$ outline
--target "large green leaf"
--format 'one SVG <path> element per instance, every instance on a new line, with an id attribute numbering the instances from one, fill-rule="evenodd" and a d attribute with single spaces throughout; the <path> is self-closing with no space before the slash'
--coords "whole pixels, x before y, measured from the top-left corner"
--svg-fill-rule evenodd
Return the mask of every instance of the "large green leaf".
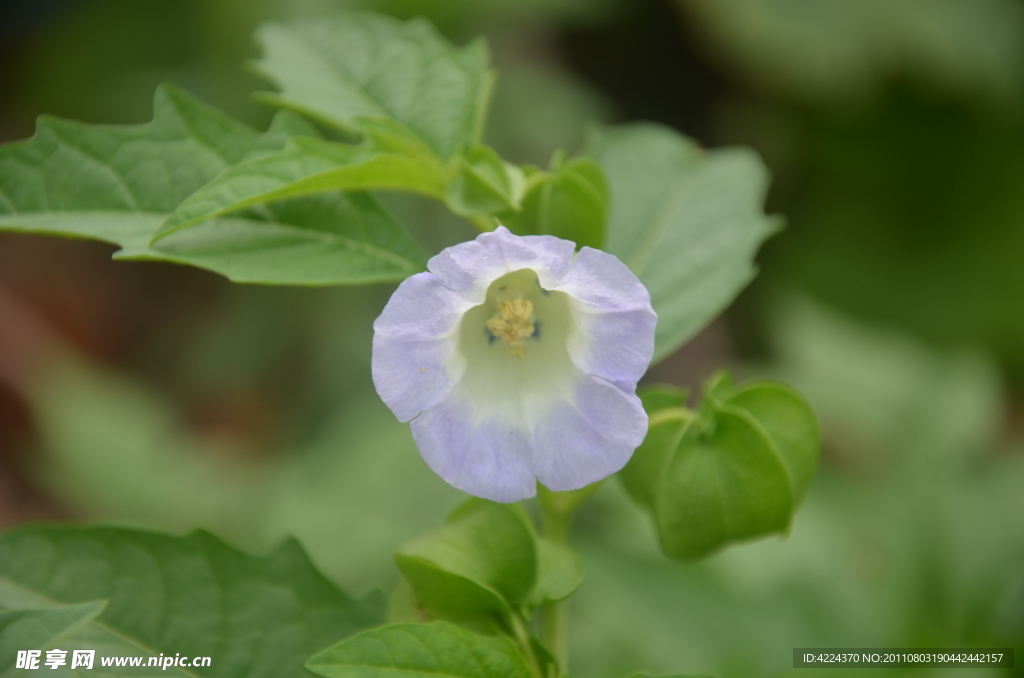
<path id="1" fill-rule="evenodd" d="M 102 600 L 79 605 L 0 612 L 0 676 L 8 676 L 16 666 L 18 652 L 26 650 L 45 650 L 58 641 L 73 634 L 103 611 L 105 604 Z"/>
<path id="2" fill-rule="evenodd" d="M 168 235 L 146 250 L 120 252 L 114 258 L 163 260 L 194 265 L 220 273 L 237 282 L 306 285 L 356 284 L 400 280 L 424 269 L 427 254 L 371 195 L 359 192 L 345 194 L 329 193 L 272 203 L 222 218 L 210 220 Z"/>
<path id="3" fill-rule="evenodd" d="M 281 90 L 279 94 L 261 93 L 261 99 L 273 105 L 290 108 L 343 130 L 359 132 L 365 119 L 388 118 L 398 121 L 423 140 L 442 158 L 448 158 L 461 148 L 464 152 L 479 143 L 493 82 L 486 45 L 479 40 L 462 49 L 453 46 L 422 18 L 404 22 L 381 15 L 358 12 L 346 12 L 335 15 L 261 27 L 256 35 L 266 54 L 257 66 L 260 73 Z"/>
<path id="4" fill-rule="evenodd" d="M 648 405 L 655 404 L 647 437 L 620 476 L 632 497 L 654 517 L 663 550 L 670 556 L 687 559 L 707 556 L 729 543 L 786 531 L 816 469 L 821 442 L 816 415 L 800 395 L 781 384 L 758 382 L 738 389 L 725 374 L 709 383 L 699 414 L 649 398 Z"/>
<path id="5" fill-rule="evenodd" d="M 313 672 L 331 678 L 534 678 L 519 649 L 509 639 L 482 637 L 443 621 L 429 624 L 396 624 L 364 632 L 340 643 L 312 657 L 306 666 Z"/>
<path id="6" fill-rule="evenodd" d="M 409 136 L 402 128 L 385 121 L 374 125 L 368 139 L 361 145 L 340 144 L 313 137 L 294 137 L 282 150 L 231 167 L 183 202 L 157 232 L 155 239 L 159 240 L 168 234 L 210 219 L 260 204 L 317 193 L 382 189 L 403 190 L 445 200 L 446 169 L 423 143 Z"/>
<path id="7" fill-rule="evenodd" d="M 262 135 L 203 105 L 175 87 L 163 85 L 155 92 L 153 122 L 135 126 L 90 125 L 43 116 L 39 120 L 34 138 L 0 147 L 0 227 L 72 236 L 96 238 L 127 247 L 144 245 L 161 220 L 189 195 L 227 167 L 250 156 L 282 147 L 286 137 L 278 124 L 296 125 L 295 119 L 279 118 L 269 133 Z"/>
<path id="8" fill-rule="evenodd" d="M 472 498 L 454 512 L 445 525 L 403 546 L 396 555 L 396 562 L 427 612 L 434 616 L 472 625 L 487 631 L 497 630 L 499 621 L 508 629 L 512 626 L 512 615 L 523 607 L 533 590 L 537 576 L 537 545 L 530 521 L 520 506 L 501 504 Z"/>
<path id="9" fill-rule="evenodd" d="M 160 652 L 212 657 L 211 667 L 193 670 L 200 675 L 230 677 L 276 677 L 308 675 L 303 667 L 306 658 L 326 645 L 384 621 L 384 599 L 377 593 L 359 602 L 347 597 L 315 570 L 297 543 L 288 542 L 267 557 L 252 557 L 233 550 L 203 531 L 182 538 L 115 527 L 23 527 L 0 535 L 0 607 L 15 610 L 107 600 L 106 610 L 77 634 L 80 646 L 97 648 L 97 654 L 148 656 Z"/>
<path id="10" fill-rule="evenodd" d="M 760 158 L 750 150 L 736 148 L 705 152 L 688 139 L 666 127 L 645 123 L 599 129 L 591 136 L 588 153 L 603 166 L 610 185 L 611 207 L 605 249 L 625 262 L 649 289 L 659 319 L 656 331 L 654 361 L 664 358 L 721 313 L 755 275 L 754 257 L 761 243 L 779 227 L 776 222 L 764 215 L 763 204 L 770 177 Z"/>
<path id="11" fill-rule="evenodd" d="M 370 196 L 360 193 L 321 196 L 274 204 L 224 221 L 208 221 L 184 237 L 163 240 L 157 249 L 148 244 L 161 223 L 189 196 L 230 166 L 280 149 L 291 136 L 315 134 L 315 130 L 292 114 L 279 115 L 267 133 L 261 134 L 200 103 L 174 87 L 163 85 L 155 93 L 153 122 L 135 126 L 88 125 L 46 117 L 40 119 L 35 137 L 0 147 L 0 229 L 100 239 L 121 246 L 116 258 L 165 260 L 208 268 L 238 281 L 301 284 L 353 283 L 401 279 L 421 269 L 426 255 Z"/>

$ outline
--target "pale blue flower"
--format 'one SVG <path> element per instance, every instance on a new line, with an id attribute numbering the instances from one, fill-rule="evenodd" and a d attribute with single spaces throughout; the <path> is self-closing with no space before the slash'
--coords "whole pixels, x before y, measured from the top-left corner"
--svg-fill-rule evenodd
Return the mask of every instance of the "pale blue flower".
<path id="1" fill-rule="evenodd" d="M 533 497 L 538 480 L 553 491 L 573 490 L 593 483 L 621 469 L 645 436 L 648 420 L 634 389 L 652 359 L 656 319 L 647 290 L 624 264 L 610 254 L 586 247 L 575 253 L 574 243 L 549 236 L 516 236 L 503 227 L 445 250 L 428 261 L 428 271 L 410 277 L 400 285 L 374 324 L 372 371 L 378 394 L 402 422 L 412 420 L 412 433 L 427 464 L 448 483 L 471 494 L 505 503 Z"/>

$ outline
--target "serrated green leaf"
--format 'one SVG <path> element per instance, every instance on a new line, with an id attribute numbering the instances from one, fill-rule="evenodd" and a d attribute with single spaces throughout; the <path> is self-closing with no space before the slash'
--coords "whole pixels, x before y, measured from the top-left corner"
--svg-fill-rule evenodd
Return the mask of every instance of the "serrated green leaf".
<path id="1" fill-rule="evenodd" d="M 198 101 L 171 85 L 160 85 L 154 96 L 154 121 L 142 125 L 124 126 L 91 125 L 44 116 L 39 119 L 34 138 L 0 146 L 0 225 L 16 229 L 21 221 L 35 221 L 28 229 L 81 237 L 95 237 L 120 244 L 134 236 L 147 239 L 153 219 L 171 212 L 184 199 L 231 164 L 280 148 L 297 124 L 293 116 L 279 117 L 270 131 L 262 135 Z M 102 220 L 108 214 L 120 215 L 122 223 L 103 229 Z M 94 222 L 79 223 L 79 216 L 98 215 Z"/>
<path id="2" fill-rule="evenodd" d="M 121 528 L 44 526 L 19 528 L 0 535 L 0 608 L 26 609 L 107 599 L 105 611 L 75 635 L 80 646 L 97 649 L 97 654 L 148 656 L 159 651 L 213 657 L 210 668 L 201 670 L 202 675 L 225 677 L 303 676 L 305 659 L 323 646 L 383 621 L 384 601 L 378 593 L 358 602 L 347 597 L 317 572 L 296 542 L 287 542 L 267 557 L 252 557 L 229 548 L 208 533 L 196 532 L 184 538 Z"/>
<path id="3" fill-rule="evenodd" d="M 266 203 L 324 192 L 379 190 L 399 190 L 416 193 L 443 200 L 447 173 L 435 156 L 416 140 L 401 139 L 406 143 L 389 143 L 402 135 L 402 130 L 382 129 L 391 138 L 378 142 L 378 135 L 373 135 L 360 145 L 341 144 L 313 137 L 295 137 L 280 151 L 232 166 L 183 202 L 153 236 L 156 243 L 169 234 L 207 220 Z M 391 127 L 386 122 L 374 129 Z"/>
<path id="4" fill-rule="evenodd" d="M 447 189 L 447 205 L 457 214 L 464 215 L 491 214 L 510 209 L 518 211 L 526 186 L 526 181 L 523 171 L 517 166 L 504 162 L 493 149 L 481 145 L 473 148 L 462 158 L 459 170 L 450 183 Z"/>
<path id="5" fill-rule="evenodd" d="M 163 240 L 159 249 L 148 246 L 155 231 L 179 204 L 229 166 L 280 149 L 290 136 L 316 132 L 292 114 L 279 115 L 267 133 L 261 134 L 200 103 L 175 87 L 163 85 L 155 93 L 153 122 L 135 126 L 91 125 L 43 117 L 32 139 L 0 146 L 0 229 L 98 239 L 121 246 L 116 258 L 162 260 L 208 268 L 238 281 L 295 284 L 336 284 L 399 280 L 423 268 L 426 255 L 371 197 L 360 193 L 280 203 L 239 215 L 227 222 L 210 221 L 185 238 Z"/>
<path id="6" fill-rule="evenodd" d="M 589 158 L 577 158 L 567 161 L 556 155 L 550 172 L 533 171 L 528 178 L 521 210 L 502 213 L 498 217 L 510 230 L 520 235 L 537 234 L 552 235 L 575 242 L 579 247 L 586 246 L 603 248 L 605 241 L 608 199 L 608 183 L 600 166 Z"/>
<path id="7" fill-rule="evenodd" d="M 587 154 L 598 161 L 609 179 L 611 202 L 606 249 L 627 264 L 651 292 L 653 308 L 658 314 L 654 360 L 665 358 L 724 310 L 755 275 L 754 257 L 761 243 L 778 229 L 778 224 L 762 212 L 769 176 L 763 162 L 752 150 L 736 148 L 704 152 L 688 139 L 669 128 L 648 123 L 596 129 L 589 141 Z"/>
<path id="8" fill-rule="evenodd" d="M 537 548 L 530 520 L 519 506 L 471 499 L 454 512 L 445 525 L 401 547 L 395 557 L 398 566 L 415 591 L 425 611 L 434 616 L 465 624 L 475 625 L 482 630 L 494 630 L 496 622 L 511 624 L 511 615 L 525 604 L 534 587 L 537 576 Z"/>
<path id="9" fill-rule="evenodd" d="M 117 259 L 165 260 L 194 265 L 220 273 L 236 282 L 301 285 L 359 284 L 399 280 L 425 269 L 426 253 L 372 196 L 361 192 L 331 193 L 277 202 L 223 218 L 206 221 L 162 238 L 156 245 L 143 250 L 127 249 L 115 255 Z"/>
<path id="10" fill-rule="evenodd" d="M 435 622 L 430 624 L 397 624 L 367 631 L 342 642 L 312 657 L 306 665 L 311 671 L 328 678 L 435 678 L 439 676 L 450 678 L 532 678 L 532 673 L 519 649 L 509 639 L 482 637 L 445 622 Z"/>
<path id="11" fill-rule="evenodd" d="M 463 48 L 456 48 L 422 18 L 404 22 L 386 16 L 360 12 L 346 12 L 335 15 L 283 24 L 266 24 L 257 31 L 257 38 L 264 50 L 264 57 L 257 65 L 258 72 L 280 89 L 280 93 L 260 93 L 264 103 L 293 109 L 342 130 L 362 132 L 364 119 L 393 119 L 408 128 L 443 158 L 451 157 L 459 148 L 466 150 L 479 143 L 494 78 L 488 69 L 489 55 L 486 45 L 479 40 Z"/>
<path id="12" fill-rule="evenodd" d="M 15 668 L 18 651 L 35 649 L 42 650 L 52 647 L 54 643 L 74 633 L 101 613 L 105 606 L 105 601 L 94 601 L 79 605 L 12 611 L 0 611 L 0 676 L 12 675 Z"/>
<path id="13" fill-rule="evenodd" d="M 586 564 L 581 555 L 569 547 L 540 537 L 537 541 L 537 580 L 529 599 L 529 606 L 540 607 L 565 599 L 578 589 L 586 577 Z"/>

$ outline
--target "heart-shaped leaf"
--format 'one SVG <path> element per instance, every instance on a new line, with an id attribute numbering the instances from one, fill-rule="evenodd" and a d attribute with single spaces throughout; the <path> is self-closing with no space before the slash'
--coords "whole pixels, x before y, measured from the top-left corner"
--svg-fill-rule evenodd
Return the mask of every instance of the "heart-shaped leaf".
<path id="1" fill-rule="evenodd" d="M 266 24 L 256 32 L 264 51 L 264 58 L 256 65 L 259 72 L 282 91 L 259 95 L 263 102 L 292 109 L 343 130 L 363 132 L 363 120 L 389 118 L 396 121 L 429 145 L 441 158 L 448 159 L 460 149 L 464 152 L 479 143 L 494 80 L 485 43 L 481 39 L 463 48 L 455 48 L 428 21 L 419 18 L 404 22 L 383 15 L 352 11 L 282 24 Z"/>
<path id="2" fill-rule="evenodd" d="M 230 167 L 183 202 L 154 235 L 154 243 L 168 235 L 207 220 L 266 203 L 320 193 L 378 190 L 401 190 L 443 200 L 446 173 L 438 160 L 424 149 L 421 142 L 412 142 L 397 150 L 388 149 L 370 139 L 359 145 L 341 144 L 313 137 L 293 137 L 282 150 Z"/>
<path id="3" fill-rule="evenodd" d="M 396 555 L 396 563 L 413 588 L 425 611 L 433 616 L 473 626 L 488 631 L 511 627 L 511 617 L 527 600 L 535 585 L 537 574 L 537 547 L 530 519 L 519 506 L 472 499 L 457 509 L 443 526 L 401 547 Z"/>
<path id="4" fill-rule="evenodd" d="M 313 656 L 306 666 L 317 674 L 331 678 L 535 678 L 519 649 L 509 639 L 484 637 L 447 623 L 438 621 L 430 624 L 399 624 L 386 626 L 361 633 Z"/>
<path id="5" fill-rule="evenodd" d="M 42 117 L 33 138 L 0 146 L 0 229 L 99 239 L 122 247 L 115 258 L 171 261 L 210 269 L 237 281 L 285 284 L 347 284 L 400 280 L 424 268 L 426 254 L 368 193 L 327 194 L 260 205 L 258 210 L 235 211 L 226 219 L 213 219 L 149 246 L 154 233 L 183 202 L 189 203 L 186 221 L 217 216 L 245 206 L 233 204 L 223 190 L 240 193 L 265 188 L 266 177 L 245 176 L 241 186 L 221 178 L 211 189 L 199 190 L 227 168 L 280 151 L 288 139 L 300 136 L 318 147 L 328 143 L 311 137 L 317 131 L 292 113 L 279 114 L 267 133 L 259 133 L 202 104 L 175 87 L 163 85 L 155 93 L 153 122 L 135 126 L 93 125 Z M 213 194 L 229 203 L 211 208 Z M 277 196 L 286 198 L 303 194 L 296 191 Z M 185 200 L 200 190 L 200 197 Z"/>
<path id="6" fill-rule="evenodd" d="M 530 596 L 529 605 L 533 607 L 541 607 L 567 598 L 581 585 L 586 576 L 586 567 L 584 559 L 580 554 L 569 547 L 541 537 L 537 542 L 538 568 L 537 582 Z"/>
<path id="7" fill-rule="evenodd" d="M 694 142 L 665 126 L 643 123 L 596 129 L 589 139 L 587 154 L 599 162 L 608 178 L 611 204 L 605 250 L 624 261 L 648 288 L 659 319 L 656 331 L 654 362 L 666 357 L 725 309 L 756 274 L 754 258 L 762 242 L 779 228 L 778 222 L 764 215 L 763 206 L 770 175 L 758 155 L 747 149 L 702 150 Z"/>

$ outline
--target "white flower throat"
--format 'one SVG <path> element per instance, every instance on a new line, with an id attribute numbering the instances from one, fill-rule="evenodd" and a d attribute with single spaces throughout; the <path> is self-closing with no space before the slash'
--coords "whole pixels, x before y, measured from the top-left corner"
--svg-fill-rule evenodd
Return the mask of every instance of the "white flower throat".
<path id="1" fill-rule="evenodd" d="M 467 311 L 460 327 L 459 352 L 465 361 L 464 388 L 478 406 L 488 409 L 496 407 L 519 411 L 528 399 L 539 403 L 556 394 L 562 394 L 569 386 L 574 370 L 567 345 L 576 328 L 569 295 L 562 292 L 545 290 L 540 286 L 538 276 L 532 269 L 522 269 L 504 275 L 489 285 L 484 303 Z"/>

